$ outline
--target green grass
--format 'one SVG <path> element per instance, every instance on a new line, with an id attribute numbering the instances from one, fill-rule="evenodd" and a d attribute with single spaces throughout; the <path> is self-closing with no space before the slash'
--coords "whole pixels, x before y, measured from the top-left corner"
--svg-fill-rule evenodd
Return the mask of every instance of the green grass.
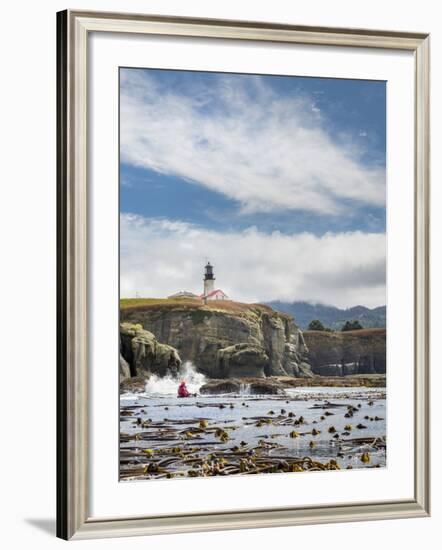
<path id="1" fill-rule="evenodd" d="M 136 307 L 151 306 L 159 306 L 164 305 L 169 306 L 190 305 L 194 306 L 203 305 L 201 301 L 185 298 L 172 299 L 166 298 L 125 298 L 120 300 L 120 308 L 124 309 Z"/>
<path id="2" fill-rule="evenodd" d="M 207 311 L 218 311 L 238 315 L 260 315 L 264 314 L 286 318 L 290 318 L 289 315 L 277 312 L 268 306 L 260 304 L 247 304 L 228 300 L 224 301 L 209 301 L 206 305 L 200 299 L 182 298 L 125 298 L 120 300 L 120 309 L 126 311 L 132 311 L 162 308 L 166 309 L 179 308 L 185 308 Z M 200 311 L 201 315 L 205 315 Z"/>

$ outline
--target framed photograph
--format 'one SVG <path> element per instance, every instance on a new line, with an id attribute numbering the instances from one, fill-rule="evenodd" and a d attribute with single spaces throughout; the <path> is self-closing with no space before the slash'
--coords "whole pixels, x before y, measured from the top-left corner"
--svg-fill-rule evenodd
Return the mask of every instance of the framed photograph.
<path id="1" fill-rule="evenodd" d="M 372 30 L 304 27 L 239 21 L 191 19 L 145 15 L 67 11 L 58 13 L 58 399 L 57 418 L 58 452 L 57 535 L 73 539 L 413 517 L 429 515 L 429 397 L 428 386 L 429 218 L 429 35 Z"/>

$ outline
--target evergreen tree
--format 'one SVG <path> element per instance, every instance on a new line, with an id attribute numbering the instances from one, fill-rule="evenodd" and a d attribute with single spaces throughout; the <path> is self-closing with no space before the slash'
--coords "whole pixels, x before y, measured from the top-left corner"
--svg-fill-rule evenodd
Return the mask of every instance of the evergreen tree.
<path id="1" fill-rule="evenodd" d="M 354 320 L 350 321 L 346 321 L 341 330 L 342 331 L 350 331 L 363 329 L 363 327 L 358 320 Z"/>
<path id="2" fill-rule="evenodd" d="M 316 319 L 310 322 L 308 326 L 308 330 L 324 331 L 326 330 L 324 326 L 320 320 Z"/>

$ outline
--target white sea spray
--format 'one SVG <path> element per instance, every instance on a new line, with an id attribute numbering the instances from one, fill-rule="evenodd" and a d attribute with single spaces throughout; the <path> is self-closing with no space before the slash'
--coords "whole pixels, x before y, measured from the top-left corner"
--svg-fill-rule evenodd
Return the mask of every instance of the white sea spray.
<path id="1" fill-rule="evenodd" d="M 160 377 L 156 375 L 151 375 L 149 379 L 146 383 L 145 391 L 146 395 L 150 396 L 177 395 L 178 386 L 181 381 L 184 380 L 190 393 L 197 393 L 202 385 L 206 383 L 206 378 L 203 373 L 197 372 L 195 365 L 190 361 L 186 361 L 181 366 L 177 374 L 176 375 L 168 374 L 164 377 Z"/>

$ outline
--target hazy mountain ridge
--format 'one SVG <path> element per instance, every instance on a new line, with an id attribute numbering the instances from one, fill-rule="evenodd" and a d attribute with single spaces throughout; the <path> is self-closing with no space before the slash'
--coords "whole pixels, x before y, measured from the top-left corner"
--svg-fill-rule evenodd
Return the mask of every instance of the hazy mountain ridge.
<path id="1" fill-rule="evenodd" d="M 306 330 L 310 322 L 315 319 L 320 320 L 324 326 L 328 327 L 334 330 L 340 330 L 346 321 L 358 320 L 364 328 L 386 328 L 386 306 L 380 306 L 372 309 L 359 305 L 351 308 L 343 309 L 332 306 L 320 304 L 314 304 L 302 301 L 296 301 L 291 303 L 280 301 L 272 301 L 265 303 L 278 311 L 289 314 L 294 317 L 296 323 L 301 329 Z"/>

